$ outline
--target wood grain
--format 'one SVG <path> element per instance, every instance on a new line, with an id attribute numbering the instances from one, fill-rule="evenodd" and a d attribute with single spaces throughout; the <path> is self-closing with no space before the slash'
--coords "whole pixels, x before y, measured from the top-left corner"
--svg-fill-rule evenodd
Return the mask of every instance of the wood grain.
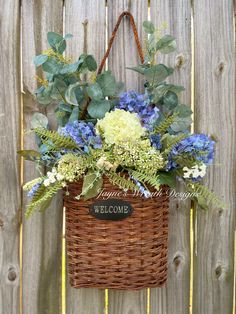
<path id="1" fill-rule="evenodd" d="M 68 44 L 67 55 L 76 60 L 84 50 L 91 54 L 93 54 L 98 62 L 100 62 L 105 52 L 105 25 L 106 21 L 105 12 L 105 0 L 65 0 L 65 32 L 73 34 L 73 37 Z M 76 289 L 72 288 L 67 281 L 66 308 L 67 314 L 101 314 L 104 312 L 105 302 L 105 294 L 103 290 L 93 289 Z"/>
<path id="2" fill-rule="evenodd" d="M 134 35 L 127 16 L 125 17 L 120 26 L 113 44 L 110 54 L 108 58 L 108 66 L 115 75 L 118 80 L 122 81 L 125 85 L 125 90 L 129 90 L 134 89 L 139 90 L 143 90 L 143 83 L 141 75 L 138 74 L 126 68 L 129 67 L 136 66 L 141 63 L 138 54 L 136 44 L 135 45 Z M 119 15 L 124 11 L 129 11 L 133 14 L 134 18 L 137 28 L 141 43 L 145 42 L 144 41 L 144 34 L 142 26 L 143 21 L 147 20 L 148 12 L 148 4 L 146 0 L 135 1 L 129 0 L 119 0 L 114 2 L 110 0 L 107 1 L 108 9 L 108 39 L 111 34 L 116 23 Z"/>
<path id="3" fill-rule="evenodd" d="M 194 260 L 193 313 L 210 314 L 231 314 L 233 305 L 233 261 L 234 255 L 233 250 L 235 219 L 235 202 L 236 188 L 235 177 L 236 173 L 235 122 L 235 59 L 233 13 L 233 1 L 215 1 L 213 6 L 210 0 L 194 1 L 195 67 L 195 131 L 214 135 L 217 139 L 215 165 L 211 167 L 205 183 L 227 204 L 227 208 L 223 210 L 216 208 L 211 208 L 207 211 L 197 208 L 195 220 L 195 253 Z"/>
<path id="4" fill-rule="evenodd" d="M 53 202 L 51 206 L 43 213 L 34 213 L 31 218 L 23 223 L 23 314 L 61 313 L 61 254 L 62 212 L 62 201 L 59 196 Z M 33 62 L 33 57 L 48 47 L 46 37 L 48 31 L 54 31 L 62 33 L 63 25 L 63 5 L 62 0 L 45 1 L 22 0 L 22 47 L 23 65 L 22 69 L 23 73 L 24 104 L 24 130 L 30 129 L 30 122 L 33 113 L 42 109 L 36 102 L 34 98 L 34 91 L 37 85 L 35 75 L 42 75 L 40 71 L 36 71 Z M 25 162 L 24 169 L 24 182 L 39 176 L 34 165 L 29 162 Z M 24 148 L 27 149 L 35 147 L 35 139 L 31 134 L 24 137 Z M 26 199 L 24 199 L 24 207 L 26 204 Z"/>
<path id="5" fill-rule="evenodd" d="M 19 161 L 17 157 L 17 151 L 20 147 L 20 50 L 20 7 L 18 1 L 14 0 L 4 1 L 0 0 L 0 63 L 1 73 L 0 82 L 1 86 L 0 93 L 0 171 L 1 174 L 0 179 L 0 241 L 0 313 L 5 314 L 11 313 L 17 314 L 20 304 L 19 292 L 20 282 L 19 249 L 20 215 L 20 211 L 21 201 L 19 183 Z"/>
<path id="6" fill-rule="evenodd" d="M 116 37 L 109 57 L 108 58 L 108 67 L 116 77 L 119 80 L 125 83 L 125 89 L 128 90 L 132 89 L 141 91 L 143 88 L 143 82 L 140 75 L 125 68 L 138 65 L 140 61 L 138 57 L 137 49 L 135 44 L 134 37 L 128 18 L 126 16 L 121 24 Z M 109 290 L 109 313 L 116 314 L 142 314 L 146 313 L 147 305 L 147 290 L 145 289 L 139 292 L 117 291 Z M 141 42 L 144 40 L 144 35 L 142 29 L 142 24 L 144 20 L 147 20 L 148 11 L 147 2 L 146 0 L 134 1 L 119 0 L 114 2 L 110 0 L 108 0 L 108 39 L 111 34 L 119 15 L 124 11 L 129 11 L 133 14 L 137 27 Z"/>
<path id="7" fill-rule="evenodd" d="M 151 305 L 151 314 L 169 314 L 178 313 L 185 314 L 189 313 L 190 272 L 190 200 L 182 201 L 176 198 L 172 198 L 170 205 L 169 230 L 168 274 L 168 280 L 166 286 L 162 288 L 152 289 L 150 293 Z M 167 28 L 164 33 L 168 33 L 176 37 L 177 44 L 177 48 L 176 52 L 166 55 L 160 55 L 158 59 L 158 63 L 163 63 L 174 68 L 175 70 L 174 74 L 170 77 L 170 81 L 175 84 L 184 86 L 186 90 L 182 93 L 181 98 L 182 103 L 191 105 L 191 6 L 189 0 L 169 0 L 165 1 L 157 0 L 152 0 L 150 9 L 151 15 L 151 19 L 158 28 L 164 22 L 168 24 Z M 184 192 L 184 188 L 179 184 L 175 190 Z"/>

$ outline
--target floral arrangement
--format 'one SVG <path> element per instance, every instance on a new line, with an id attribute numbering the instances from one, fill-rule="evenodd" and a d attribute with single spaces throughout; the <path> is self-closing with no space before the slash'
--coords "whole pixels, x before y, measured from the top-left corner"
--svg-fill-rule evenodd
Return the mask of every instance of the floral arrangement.
<path id="1" fill-rule="evenodd" d="M 173 73 L 173 69 L 161 64 L 156 63 L 158 53 L 170 53 L 176 49 L 175 39 L 170 35 L 161 36 L 161 29 L 156 29 L 151 22 L 146 21 L 142 24 L 147 35 L 145 49 L 145 62 L 131 69 L 144 76 L 144 92 L 140 94 L 135 91 L 129 91 L 123 92 L 124 85 L 117 81 L 109 70 L 96 75 L 97 64 L 93 56 L 88 54 L 81 54 L 77 61 L 72 63 L 70 59 L 63 57 L 67 40 L 73 36 L 68 34 L 64 37 L 56 33 L 49 32 L 47 37 L 50 49 L 35 57 L 34 62 L 37 67 L 41 66 L 44 73 L 44 78 L 37 78 L 41 86 L 35 91 L 36 98 L 43 108 L 56 103 L 55 115 L 57 119 L 58 130 L 50 130 L 47 117 L 38 112 L 33 115 L 32 124 L 32 131 L 35 135 L 39 150 L 24 150 L 19 152 L 23 157 L 36 163 L 40 172 L 39 177 L 25 184 L 24 189 L 28 191 L 28 195 L 31 199 L 26 212 L 27 217 L 36 209 L 45 209 L 59 189 L 65 189 L 70 183 L 83 180 L 82 192 L 75 197 L 88 199 L 96 196 L 102 188 L 104 177 L 125 191 L 138 191 L 146 198 L 151 197 L 150 186 L 158 191 L 161 185 L 176 186 L 176 179 L 182 181 L 200 205 L 205 208 L 212 203 L 219 207 L 223 206 L 214 194 L 200 182 L 206 174 L 206 167 L 213 163 L 215 142 L 212 138 L 204 134 L 191 134 L 189 130 L 192 120 L 190 107 L 179 102 L 179 93 L 183 91 L 184 87 L 167 83 L 166 79 Z"/>

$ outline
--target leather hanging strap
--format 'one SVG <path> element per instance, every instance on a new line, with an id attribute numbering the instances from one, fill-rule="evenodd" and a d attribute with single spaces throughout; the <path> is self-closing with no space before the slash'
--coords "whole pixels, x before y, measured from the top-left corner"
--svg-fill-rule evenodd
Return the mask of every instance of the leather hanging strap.
<path id="1" fill-rule="evenodd" d="M 97 73 L 100 74 L 105 64 L 106 60 L 109 55 L 114 39 L 116 35 L 121 22 L 123 17 L 127 15 L 130 19 L 130 24 L 131 24 L 135 39 L 136 44 L 138 51 L 139 56 L 142 64 L 143 62 L 144 64 L 144 58 L 142 50 L 142 48 L 138 34 L 136 25 L 134 19 L 133 15 L 129 12 L 128 11 L 124 11 L 119 17 L 113 31 L 111 36 L 109 40 L 108 47 L 104 56 L 102 60 Z"/>

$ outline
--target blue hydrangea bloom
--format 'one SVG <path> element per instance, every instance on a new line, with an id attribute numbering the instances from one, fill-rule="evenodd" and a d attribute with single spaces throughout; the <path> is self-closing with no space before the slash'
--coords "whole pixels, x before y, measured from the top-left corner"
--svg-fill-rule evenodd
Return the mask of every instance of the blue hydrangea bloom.
<path id="1" fill-rule="evenodd" d="M 120 96 L 119 104 L 117 104 L 115 108 L 122 109 L 130 112 L 137 113 L 141 121 L 143 126 L 149 130 L 153 130 L 154 125 L 159 116 L 159 110 L 157 107 L 153 107 L 150 103 L 150 101 L 147 94 L 138 94 L 137 92 L 133 91 L 129 91 L 124 93 Z"/>
<path id="2" fill-rule="evenodd" d="M 151 134 L 149 138 L 150 138 L 151 144 L 153 147 L 159 150 L 162 148 L 161 138 L 161 134 Z"/>
<path id="3" fill-rule="evenodd" d="M 64 126 L 66 127 L 61 128 L 59 132 L 60 134 L 70 138 L 74 140 L 79 147 L 85 152 L 89 152 L 89 147 L 91 147 L 95 149 L 98 149 L 102 147 L 102 143 L 101 138 L 100 136 L 96 134 L 95 129 L 93 123 L 89 122 L 79 121 L 74 121 L 73 123 L 69 123 Z"/>
<path id="4" fill-rule="evenodd" d="M 28 197 L 31 198 L 32 198 L 37 191 L 39 187 L 40 187 L 42 183 L 36 183 L 27 194 Z"/>
<path id="5" fill-rule="evenodd" d="M 176 163 L 172 161 L 172 156 L 177 156 L 183 154 L 188 154 L 188 155 L 193 157 L 202 162 L 205 164 L 210 164 L 213 162 L 214 156 L 214 147 L 215 143 L 211 138 L 204 134 L 194 134 L 180 141 L 172 150 L 169 155 L 169 161 L 167 167 L 168 171 L 172 168 L 176 168 L 177 164 Z"/>

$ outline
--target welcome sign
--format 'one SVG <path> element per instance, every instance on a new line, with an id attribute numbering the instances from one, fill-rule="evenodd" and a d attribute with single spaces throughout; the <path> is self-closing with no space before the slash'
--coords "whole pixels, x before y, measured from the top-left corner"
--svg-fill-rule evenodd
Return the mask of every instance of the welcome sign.
<path id="1" fill-rule="evenodd" d="M 90 205 L 89 212 L 91 215 L 98 219 L 105 220 L 114 220 L 112 221 L 120 220 L 124 219 L 128 217 L 132 214 L 133 210 L 132 206 L 126 201 L 119 199 L 106 199 L 108 200 L 103 200 L 97 201 L 94 203 Z"/>

